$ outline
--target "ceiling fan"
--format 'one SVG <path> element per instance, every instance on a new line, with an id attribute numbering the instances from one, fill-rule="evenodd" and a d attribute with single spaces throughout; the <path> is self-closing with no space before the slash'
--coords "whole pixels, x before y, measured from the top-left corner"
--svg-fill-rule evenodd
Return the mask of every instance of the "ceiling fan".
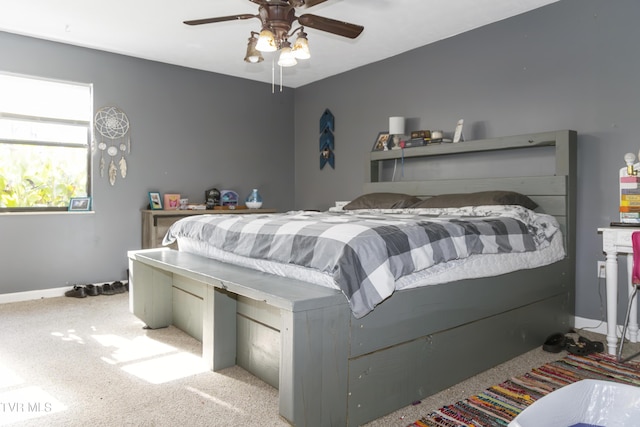
<path id="1" fill-rule="evenodd" d="M 303 6 L 307 8 L 317 5 L 327 0 L 248 0 L 259 5 L 258 14 L 242 14 L 184 21 L 185 24 L 192 26 L 219 22 L 257 18 L 262 22 L 261 32 L 251 32 L 245 61 L 254 63 L 263 61 L 261 52 L 281 51 L 280 58 L 278 64 L 285 67 L 295 65 L 296 59 L 305 59 L 310 57 L 306 35 L 303 27 L 307 27 L 352 39 L 357 38 L 363 30 L 363 26 L 311 14 L 304 14 L 296 16 L 295 8 Z M 298 37 L 292 49 L 288 39 L 298 31 Z M 290 32 L 295 20 L 301 26 Z M 256 40 L 255 36 L 259 36 Z"/>

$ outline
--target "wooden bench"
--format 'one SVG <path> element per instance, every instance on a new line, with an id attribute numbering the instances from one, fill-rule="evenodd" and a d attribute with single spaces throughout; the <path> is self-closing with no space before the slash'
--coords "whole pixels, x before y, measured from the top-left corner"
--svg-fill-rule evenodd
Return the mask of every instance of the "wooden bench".
<path id="1" fill-rule="evenodd" d="M 340 291 L 222 263 L 200 256 L 168 249 L 148 249 L 128 252 L 130 275 L 130 311 L 152 329 L 170 326 L 178 318 L 189 316 L 201 317 L 202 356 L 213 371 L 236 365 L 238 340 L 237 323 L 240 296 L 262 303 L 276 313 L 277 319 L 265 329 L 277 329 L 280 344 L 278 381 L 280 415 L 295 425 L 314 425 L 330 418 L 339 425 L 346 424 L 349 319 L 351 315 L 346 299 Z M 186 308 L 175 302 L 176 286 L 202 300 L 202 311 Z"/>

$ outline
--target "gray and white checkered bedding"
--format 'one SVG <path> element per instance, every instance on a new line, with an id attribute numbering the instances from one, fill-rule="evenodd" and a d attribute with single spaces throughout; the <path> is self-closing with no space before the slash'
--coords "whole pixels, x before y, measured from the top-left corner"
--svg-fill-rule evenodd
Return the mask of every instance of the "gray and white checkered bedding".
<path id="1" fill-rule="evenodd" d="M 547 246 L 558 227 L 555 218 L 517 206 L 484 206 L 443 209 L 370 210 L 364 211 L 324 212 L 295 211 L 282 214 L 254 215 L 199 215 L 187 217 L 173 224 L 165 236 L 163 244 L 167 245 L 180 238 L 204 241 L 220 250 L 240 256 L 286 264 L 293 264 L 322 272 L 332 277 L 347 298 L 355 318 L 361 318 L 394 292 L 396 279 L 447 261 L 463 259 L 476 254 L 494 254 L 535 251 Z"/>

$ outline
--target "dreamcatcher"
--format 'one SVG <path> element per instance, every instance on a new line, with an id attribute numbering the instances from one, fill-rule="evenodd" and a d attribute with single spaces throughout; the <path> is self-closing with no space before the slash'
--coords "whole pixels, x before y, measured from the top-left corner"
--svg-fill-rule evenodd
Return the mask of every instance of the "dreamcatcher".
<path id="1" fill-rule="evenodd" d="M 122 178 L 125 178 L 127 173 L 127 163 L 125 158 L 125 154 L 129 154 L 131 149 L 131 144 L 129 134 L 130 125 L 126 114 L 121 110 L 115 107 L 102 107 L 97 112 L 95 118 L 95 128 L 102 137 L 96 146 L 100 151 L 99 169 L 101 177 L 104 177 L 106 163 L 105 158 L 105 151 L 110 158 L 108 169 L 109 184 L 114 185 L 119 171 Z M 115 158 L 120 154 L 120 158 L 116 164 Z"/>

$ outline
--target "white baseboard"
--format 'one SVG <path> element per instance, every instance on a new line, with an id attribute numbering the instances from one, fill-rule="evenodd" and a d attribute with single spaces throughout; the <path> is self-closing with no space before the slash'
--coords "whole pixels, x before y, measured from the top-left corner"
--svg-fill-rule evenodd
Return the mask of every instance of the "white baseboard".
<path id="1" fill-rule="evenodd" d="M 60 297 L 65 296 L 65 292 L 73 288 L 72 286 L 67 286 L 65 287 L 21 292 L 4 294 L 0 294 L 0 304 L 34 300 L 46 298 Z M 96 287 L 105 283 L 111 283 L 114 281 L 104 281 L 106 282 L 95 283 Z M 123 284 L 127 284 L 127 280 L 120 280 Z"/>
<path id="2" fill-rule="evenodd" d="M 605 335 L 607 334 L 607 324 L 605 321 L 601 321 L 592 319 L 583 318 L 576 316 L 575 319 L 575 329 L 585 329 L 589 331 Z M 622 327 L 620 325 L 620 330 Z"/>
<path id="3" fill-rule="evenodd" d="M 64 296 L 65 292 L 72 288 L 68 287 L 55 288 L 40 290 L 21 292 L 5 294 L 0 294 L 0 303 L 8 303 L 32 300 L 46 298 L 59 297 Z"/>
<path id="4" fill-rule="evenodd" d="M 601 321 L 592 319 L 588 319 L 577 317 L 575 317 L 575 329 L 585 329 L 589 331 L 601 334 L 607 336 L 607 324 L 605 321 Z M 622 335 L 622 332 L 624 328 L 624 325 L 616 325 L 616 329 L 618 338 Z M 625 335 L 625 339 L 630 339 L 628 330 Z"/>

